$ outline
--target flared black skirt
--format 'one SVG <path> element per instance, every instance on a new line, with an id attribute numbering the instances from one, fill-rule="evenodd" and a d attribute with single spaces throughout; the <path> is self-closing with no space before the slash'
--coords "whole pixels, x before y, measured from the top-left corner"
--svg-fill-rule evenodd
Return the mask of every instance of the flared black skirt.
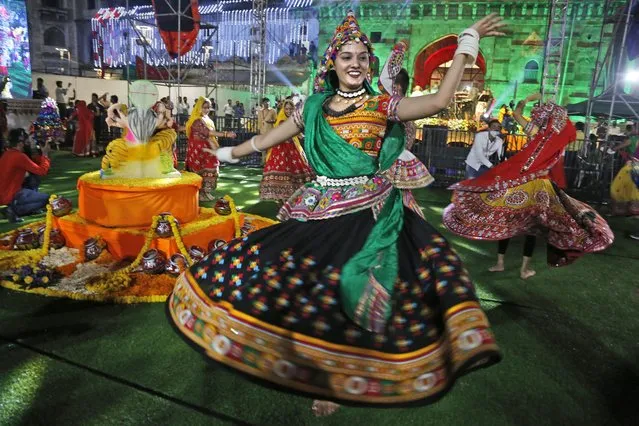
<path id="1" fill-rule="evenodd" d="M 167 305 L 171 318 L 180 332 L 213 359 L 241 371 L 284 387 L 332 400 L 368 404 L 430 403 L 445 394 L 458 377 L 478 367 L 491 365 L 501 358 L 485 314 L 478 303 L 472 283 L 458 256 L 435 229 L 412 211 L 405 209 L 404 223 L 398 243 L 400 268 L 392 297 L 392 313 L 383 333 L 375 334 L 359 327 L 343 313 L 340 296 L 341 272 L 343 266 L 364 244 L 375 222 L 371 209 L 330 219 L 304 222 L 292 220 L 260 230 L 244 238 L 234 240 L 214 251 L 179 278 Z"/>

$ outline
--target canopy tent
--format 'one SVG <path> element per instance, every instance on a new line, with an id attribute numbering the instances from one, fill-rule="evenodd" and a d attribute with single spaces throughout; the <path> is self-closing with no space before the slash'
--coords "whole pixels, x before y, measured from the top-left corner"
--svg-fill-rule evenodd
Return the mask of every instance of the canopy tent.
<path id="1" fill-rule="evenodd" d="M 611 118 L 639 119 L 639 98 L 623 93 L 619 88 L 614 95 L 614 88 L 610 87 L 601 94 L 592 99 L 592 110 L 590 115 L 595 116 L 609 116 L 611 107 L 614 98 L 614 103 Z M 587 116 L 588 100 L 568 105 L 567 110 L 570 115 L 578 115 Z"/>

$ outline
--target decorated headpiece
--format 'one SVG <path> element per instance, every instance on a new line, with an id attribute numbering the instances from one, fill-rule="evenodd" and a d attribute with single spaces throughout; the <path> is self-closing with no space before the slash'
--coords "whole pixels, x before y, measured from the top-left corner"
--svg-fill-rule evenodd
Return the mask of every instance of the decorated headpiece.
<path id="1" fill-rule="evenodd" d="M 568 117 L 567 110 L 552 102 L 545 102 L 534 107 L 531 113 L 531 123 L 543 130 L 550 124 L 554 132 L 559 133 L 564 127 Z"/>
<path id="2" fill-rule="evenodd" d="M 340 48 L 349 41 L 353 41 L 362 42 L 367 48 L 371 56 L 373 51 L 372 45 L 366 34 L 362 32 L 352 10 L 349 10 L 346 17 L 343 21 L 336 29 L 333 37 L 320 63 L 320 66 L 314 82 L 314 92 L 321 92 L 332 89 L 328 77 L 328 73 L 334 69 L 334 63 Z M 370 77 L 370 69 L 368 73 Z"/>

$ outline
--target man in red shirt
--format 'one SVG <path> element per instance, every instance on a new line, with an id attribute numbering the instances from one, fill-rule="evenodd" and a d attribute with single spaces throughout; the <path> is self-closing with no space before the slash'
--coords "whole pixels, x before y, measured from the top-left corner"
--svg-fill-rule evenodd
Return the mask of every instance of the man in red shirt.
<path id="1" fill-rule="evenodd" d="M 30 188 L 22 187 L 27 173 L 40 176 L 46 175 L 49 171 L 50 163 L 48 156 L 50 149 L 48 142 L 42 150 L 42 155 L 35 156 L 33 161 L 24 152 L 25 143 L 28 143 L 28 134 L 22 129 L 14 129 L 9 132 L 8 144 L 9 148 L 0 157 L 0 205 L 8 206 L 4 213 L 8 220 L 13 223 L 22 221 L 21 216 L 30 214 L 44 208 L 48 202 L 49 195 Z"/>

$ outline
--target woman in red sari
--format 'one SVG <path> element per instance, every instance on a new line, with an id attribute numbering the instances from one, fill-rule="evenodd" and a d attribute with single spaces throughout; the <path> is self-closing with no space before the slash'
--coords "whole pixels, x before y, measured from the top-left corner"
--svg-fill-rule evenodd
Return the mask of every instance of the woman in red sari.
<path id="1" fill-rule="evenodd" d="M 520 152 L 505 162 L 492 168 L 477 178 L 460 182 L 450 187 L 454 190 L 451 204 L 444 211 L 443 224 L 455 234 L 471 239 L 499 241 L 498 263 L 490 270 L 503 272 L 505 252 L 509 238 L 519 235 L 527 235 L 524 257 L 520 273 L 521 278 L 526 279 L 536 274 L 529 266 L 535 235 L 544 234 L 548 243 L 548 263 L 552 266 L 567 265 L 584 254 L 603 250 L 612 244 L 614 236 L 605 220 L 589 206 L 566 195 L 562 190 L 566 185 L 563 167 L 563 158 L 566 145 L 575 140 L 576 130 L 568 119 L 566 110 L 553 103 L 544 103 L 534 108 L 529 123 L 521 114 L 527 101 L 539 99 L 539 95 L 533 95 L 517 105 L 515 118 L 523 121 L 530 141 Z"/>
<path id="2" fill-rule="evenodd" d="M 214 194 L 217 185 L 217 181 L 219 174 L 219 162 L 213 151 L 219 147 L 217 137 L 227 137 L 236 138 L 235 132 L 217 132 L 214 123 L 208 116 L 211 106 L 210 101 L 203 97 L 199 97 L 194 107 L 190 117 L 186 124 L 186 132 L 188 139 L 186 162 L 185 161 L 186 170 L 197 173 L 204 179 L 200 191 L 200 200 L 211 201 L 215 199 Z"/>
<path id="3" fill-rule="evenodd" d="M 76 106 L 75 111 L 71 114 L 71 119 L 77 118 L 77 126 L 72 151 L 74 155 L 82 157 L 97 153 L 95 149 L 95 139 L 93 123 L 94 119 L 94 115 L 92 111 L 88 109 L 87 105 L 85 101 L 79 101 Z"/>
<path id="4" fill-rule="evenodd" d="M 300 136 L 295 136 L 286 142 L 272 148 L 267 151 L 262 180 L 260 186 L 260 200 L 274 200 L 280 202 L 287 200 L 295 191 L 306 183 L 311 181 L 316 177 L 306 159 L 300 141 Z M 295 110 L 295 106 L 291 100 L 285 100 L 276 120 L 275 127 L 289 118 Z"/>

